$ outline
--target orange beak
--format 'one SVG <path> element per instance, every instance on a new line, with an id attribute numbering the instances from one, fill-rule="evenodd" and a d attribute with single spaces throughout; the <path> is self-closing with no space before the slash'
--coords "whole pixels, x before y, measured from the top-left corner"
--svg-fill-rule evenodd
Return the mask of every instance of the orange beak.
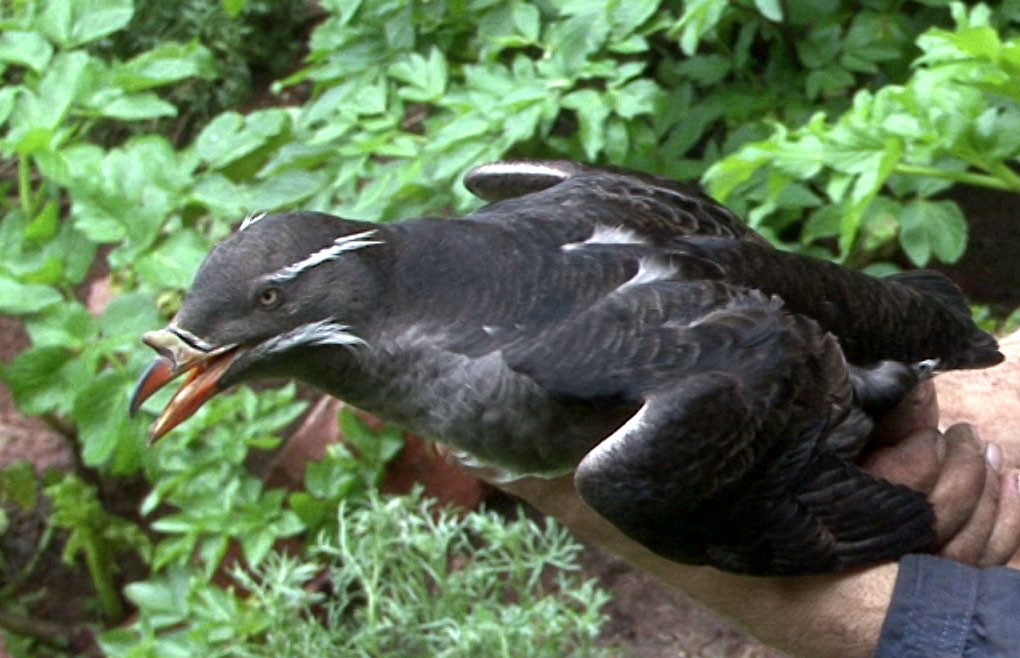
<path id="1" fill-rule="evenodd" d="M 142 340 L 161 354 L 143 373 L 136 384 L 130 403 L 130 414 L 135 414 L 142 403 L 172 380 L 186 373 L 188 377 L 157 419 L 150 432 L 150 443 L 154 443 L 179 424 L 191 416 L 205 403 L 221 390 L 219 383 L 224 373 L 244 350 L 232 345 L 210 351 L 205 351 L 192 347 L 170 328 L 146 333 Z"/>

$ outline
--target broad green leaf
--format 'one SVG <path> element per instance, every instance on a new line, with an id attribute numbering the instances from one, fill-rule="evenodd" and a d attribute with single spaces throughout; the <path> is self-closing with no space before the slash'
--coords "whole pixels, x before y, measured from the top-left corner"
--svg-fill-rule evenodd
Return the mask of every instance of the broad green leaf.
<path id="1" fill-rule="evenodd" d="M 516 0 L 511 5 L 511 11 L 513 23 L 518 32 L 529 41 L 536 42 L 540 36 L 541 24 L 541 12 L 533 3 Z"/>
<path id="2" fill-rule="evenodd" d="M 48 146 L 58 126 L 87 84 L 87 73 L 91 60 L 86 53 L 79 51 L 58 54 L 47 68 L 46 72 L 35 91 L 26 90 L 21 93 L 12 118 L 12 138 L 21 153 L 32 153 Z"/>
<path id="3" fill-rule="evenodd" d="M 97 108 L 102 115 L 109 118 L 130 121 L 176 116 L 177 110 L 173 105 L 151 93 L 144 93 L 117 97 Z"/>
<path id="4" fill-rule="evenodd" d="M 759 11 L 768 19 L 774 22 L 781 22 L 784 16 L 781 2 L 778 0 L 755 0 L 755 5 Z"/>
<path id="5" fill-rule="evenodd" d="M 252 208 L 269 211 L 293 207 L 318 192 L 327 182 L 325 173 L 320 171 L 314 172 L 293 170 L 282 172 L 259 184 L 251 189 L 250 204 Z"/>
<path id="6" fill-rule="evenodd" d="M 130 21 L 134 11 L 133 0 L 71 0 L 71 27 L 67 46 L 76 46 L 90 43 L 121 29 Z"/>
<path id="7" fill-rule="evenodd" d="M 97 325 L 93 317 L 83 305 L 75 301 L 55 305 L 25 320 L 26 328 L 34 346 L 55 346 L 79 350 L 85 347 L 96 338 Z"/>
<path id="8" fill-rule="evenodd" d="M 209 246 L 199 234 L 192 230 L 183 230 L 174 233 L 164 242 L 138 260 L 135 265 L 139 275 L 147 284 L 157 289 L 175 288 L 180 289 L 188 289 L 196 271 L 208 252 Z"/>
<path id="9" fill-rule="evenodd" d="M 41 346 L 29 349 L 21 353 L 8 365 L 4 366 L 0 372 L 5 383 L 9 386 L 20 409 L 31 416 L 55 411 L 65 413 L 70 411 L 75 392 L 88 381 L 87 365 L 65 346 Z"/>
<path id="10" fill-rule="evenodd" d="M 694 55 L 701 40 L 707 33 L 714 29 L 721 20 L 730 3 L 726 0 L 692 0 L 685 3 L 683 15 L 670 32 L 674 35 L 678 35 L 681 48 L 684 54 L 688 56 Z"/>
<path id="11" fill-rule="evenodd" d="M 8 85 L 0 88 L 0 125 L 6 122 L 12 113 L 14 109 L 20 87 L 12 85 Z"/>
<path id="12" fill-rule="evenodd" d="M 594 161 L 605 145 L 605 122 L 610 113 L 604 95 L 594 90 L 588 89 L 582 89 L 569 94 L 562 99 L 563 107 L 573 109 L 576 113 L 580 123 L 579 136 L 581 144 L 584 149 L 586 158 Z"/>
<path id="13" fill-rule="evenodd" d="M 60 227 L 59 207 L 56 201 L 49 201 L 42 209 L 37 212 L 36 216 L 29 221 L 24 230 L 24 236 L 27 241 L 44 242 L 53 238 L 57 233 Z"/>
<path id="14" fill-rule="evenodd" d="M 54 289 L 48 286 L 33 284 L 26 284 L 10 278 L 0 276 L 0 313 L 18 315 L 38 312 L 63 301 L 63 297 Z"/>
<path id="15" fill-rule="evenodd" d="M 951 263 L 956 261 L 966 249 L 967 226 L 959 207 L 949 201 L 940 201 L 916 200 L 906 205 L 900 216 L 901 225 L 899 239 L 901 247 L 914 264 L 921 267 L 926 266 L 933 255 L 942 262 Z"/>
<path id="16" fill-rule="evenodd" d="M 286 111 L 275 109 L 253 112 L 246 116 L 230 111 L 222 113 L 206 125 L 196 140 L 194 148 L 198 156 L 213 168 L 222 168 L 263 146 L 273 137 L 285 130 L 290 122 Z"/>
<path id="17" fill-rule="evenodd" d="M 118 87 L 127 92 L 142 91 L 194 77 L 210 79 L 216 75 L 217 68 L 210 51 L 196 42 L 184 44 L 168 42 L 158 46 L 114 67 L 112 71 L 113 79 Z"/>
<path id="18" fill-rule="evenodd" d="M 172 619 L 183 620 L 190 610 L 188 600 L 190 589 L 187 571 L 183 568 L 171 568 L 165 574 L 153 579 L 128 584 L 124 589 L 125 596 L 138 607 L 148 612 L 159 612 L 164 614 L 167 620 Z"/>
<path id="19" fill-rule="evenodd" d="M 30 68 L 40 73 L 49 62 L 53 52 L 52 46 L 36 32 L 14 31 L 5 31 L 0 36 L 0 61 L 22 65 Z"/>
<path id="20" fill-rule="evenodd" d="M 662 89 L 652 80 L 644 79 L 638 79 L 630 82 L 620 88 L 612 90 L 610 95 L 615 113 L 625 119 L 631 119 L 642 114 L 650 114 L 654 112 L 658 103 L 664 96 Z"/>
<path id="21" fill-rule="evenodd" d="M 661 0 L 610 0 L 606 3 L 610 21 L 613 31 L 613 45 L 617 44 L 621 40 L 630 36 L 660 9 Z"/>
<path id="22" fill-rule="evenodd" d="M 135 338 L 140 337 L 144 332 L 155 328 L 161 325 L 162 321 L 157 309 L 155 294 L 146 292 L 131 292 L 119 295 L 112 300 L 104 311 L 100 321 L 101 328 L 105 336 L 127 336 Z"/>
<path id="23" fill-rule="evenodd" d="M 83 387 L 74 400 L 73 415 L 78 426 L 82 460 L 87 466 L 98 467 L 104 466 L 114 473 L 129 474 L 136 472 L 140 466 L 145 443 L 144 433 L 137 419 L 130 420 L 128 410 L 128 397 L 134 374 L 125 370 L 106 370 L 82 383 Z"/>
<path id="24" fill-rule="evenodd" d="M 213 214 L 219 217 L 239 219 L 247 211 L 254 211 L 247 206 L 244 188 L 234 184 L 230 179 L 219 173 L 214 172 L 201 177 L 191 192 L 191 200 L 204 206 Z"/>

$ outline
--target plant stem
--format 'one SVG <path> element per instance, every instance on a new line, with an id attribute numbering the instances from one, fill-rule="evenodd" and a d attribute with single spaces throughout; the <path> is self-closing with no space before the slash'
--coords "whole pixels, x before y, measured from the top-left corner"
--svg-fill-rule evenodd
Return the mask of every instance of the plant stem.
<path id="1" fill-rule="evenodd" d="M 93 530 L 84 528 L 78 531 L 88 533 L 84 542 L 86 562 L 102 608 L 105 619 L 109 622 L 118 622 L 123 618 L 124 614 L 123 604 L 109 568 L 108 562 L 104 557 L 104 542 L 97 536 Z"/>
<path id="2" fill-rule="evenodd" d="M 1020 191 L 1020 178 L 1018 176 L 1017 187 L 1000 177 L 965 171 L 951 171 L 928 166 L 905 164 L 901 163 L 896 165 L 894 173 L 902 175 L 932 177 L 982 187 L 1007 191 Z"/>
<path id="3" fill-rule="evenodd" d="M 1011 190 L 1020 192 L 1020 176 L 1011 168 L 1003 162 L 996 162 L 992 168 L 992 172 L 1002 180 L 1009 184 Z"/>

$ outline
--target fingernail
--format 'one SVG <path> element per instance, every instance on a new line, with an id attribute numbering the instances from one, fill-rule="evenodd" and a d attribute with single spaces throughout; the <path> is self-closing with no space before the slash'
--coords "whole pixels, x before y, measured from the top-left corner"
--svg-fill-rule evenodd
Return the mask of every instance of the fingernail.
<path id="1" fill-rule="evenodd" d="M 1002 449 L 995 443 L 989 443 L 986 447 L 985 455 L 987 461 L 994 471 L 998 472 L 1001 471 L 1003 458 Z"/>

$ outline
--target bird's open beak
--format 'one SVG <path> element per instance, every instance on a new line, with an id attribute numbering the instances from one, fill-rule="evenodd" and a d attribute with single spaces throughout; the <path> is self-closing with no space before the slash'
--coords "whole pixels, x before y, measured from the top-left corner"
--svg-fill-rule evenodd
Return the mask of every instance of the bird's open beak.
<path id="1" fill-rule="evenodd" d="M 170 401 L 151 429 L 150 443 L 156 442 L 172 429 L 195 413 L 202 405 L 222 389 L 219 382 L 230 366 L 244 350 L 233 344 L 209 350 L 205 350 L 192 346 L 172 327 L 146 333 L 143 338 L 144 342 L 162 355 L 151 363 L 137 382 L 130 402 L 130 414 L 135 414 L 142 403 L 172 380 L 188 372 L 187 380 Z"/>

